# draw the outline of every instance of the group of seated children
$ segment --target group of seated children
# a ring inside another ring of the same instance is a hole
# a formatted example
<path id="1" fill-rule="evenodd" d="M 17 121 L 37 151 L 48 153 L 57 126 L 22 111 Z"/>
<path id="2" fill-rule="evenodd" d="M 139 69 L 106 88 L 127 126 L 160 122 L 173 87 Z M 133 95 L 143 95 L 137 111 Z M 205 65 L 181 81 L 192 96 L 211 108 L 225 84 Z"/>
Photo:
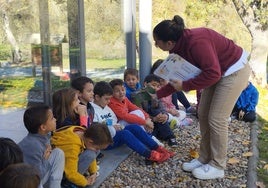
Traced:
<path id="1" fill-rule="evenodd" d="M 124 79 L 114 79 L 110 82 L 100 81 L 95 84 L 90 78 L 84 76 L 76 78 L 71 82 L 71 87 L 57 90 L 53 95 L 53 108 L 46 105 L 38 105 L 27 108 L 24 113 L 23 120 L 28 133 L 18 144 L 8 138 L 0 138 L 0 185 L 4 187 L 24 188 L 51 187 L 55 188 L 68 187 L 84 187 L 94 184 L 98 175 L 98 167 L 96 159 L 101 150 L 107 150 L 126 145 L 149 161 L 161 163 L 174 156 L 175 152 L 165 148 L 162 142 L 166 142 L 171 147 L 177 147 L 178 145 L 173 129 L 177 127 L 181 128 L 190 126 L 194 121 L 185 114 L 196 113 L 195 108 L 191 106 L 185 108 L 186 112 L 178 109 L 174 101 L 174 94 L 160 99 L 152 98 L 156 91 L 167 84 L 167 82 L 153 74 L 146 76 L 142 87 L 139 82 L 138 71 L 129 67 L 124 73 Z M 258 91 L 250 82 L 237 101 L 232 113 L 233 117 L 250 123 L 256 119 L 255 107 L 258 101 Z M 152 70 L 156 68 L 164 61 L 158 60 Z"/>
<path id="2" fill-rule="evenodd" d="M 131 71 L 127 69 L 124 76 L 124 81 L 120 79 L 115 79 L 110 82 L 101 81 L 94 84 L 90 78 L 81 76 L 71 81 L 71 88 L 65 88 L 55 91 L 53 95 L 53 108 L 46 105 L 39 105 L 28 107 L 24 113 L 23 120 L 28 133 L 18 144 L 19 151 L 21 152 L 21 159 L 10 163 L 23 163 L 25 169 L 34 168 L 29 175 L 34 176 L 33 181 L 37 187 L 50 187 L 56 188 L 65 187 L 83 187 L 91 185 L 95 182 L 98 175 L 98 167 L 96 158 L 102 149 L 112 149 L 122 145 L 126 145 L 149 161 L 161 163 L 167 160 L 175 155 L 175 153 L 165 148 L 161 141 L 167 141 L 169 146 L 174 147 L 178 145 L 176 138 L 170 125 L 170 121 L 174 120 L 174 125 L 182 126 L 186 118 L 185 112 L 172 110 L 164 107 L 161 100 L 156 101 L 149 97 L 145 97 L 141 107 L 138 102 L 135 105 L 135 98 L 139 98 L 142 94 L 144 90 L 139 83 L 138 75 L 132 77 Z M 159 78 L 149 74 L 145 81 L 146 94 L 150 96 L 149 90 L 152 92 L 160 86 L 160 82 Z M 8 168 L 6 168 L 5 173 L 1 173 L 1 177 L 7 177 Z M 22 168 L 20 164 L 16 169 L 18 171 Z M 28 185 L 27 187 L 36 187 Z"/>

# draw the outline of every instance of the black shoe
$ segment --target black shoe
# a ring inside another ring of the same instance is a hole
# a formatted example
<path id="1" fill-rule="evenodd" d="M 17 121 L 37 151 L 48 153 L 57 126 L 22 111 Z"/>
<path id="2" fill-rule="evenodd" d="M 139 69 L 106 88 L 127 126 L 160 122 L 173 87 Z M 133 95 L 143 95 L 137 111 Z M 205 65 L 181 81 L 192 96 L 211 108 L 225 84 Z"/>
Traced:
<path id="1" fill-rule="evenodd" d="M 81 187 L 77 186 L 69 181 L 65 178 L 63 178 L 61 182 L 61 188 L 79 188 Z"/>
<path id="2" fill-rule="evenodd" d="M 171 147 L 177 147 L 178 145 L 177 140 L 176 142 L 176 138 L 170 138 L 168 141 L 168 145 Z"/>

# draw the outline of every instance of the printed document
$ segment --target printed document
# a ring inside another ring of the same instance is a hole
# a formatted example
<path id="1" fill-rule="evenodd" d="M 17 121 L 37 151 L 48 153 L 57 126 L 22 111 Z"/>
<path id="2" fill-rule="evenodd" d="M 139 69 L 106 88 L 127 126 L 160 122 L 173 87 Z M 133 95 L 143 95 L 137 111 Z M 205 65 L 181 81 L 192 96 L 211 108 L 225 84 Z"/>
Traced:
<path id="1" fill-rule="evenodd" d="M 185 81 L 195 77 L 201 73 L 201 70 L 190 63 L 184 59 L 180 56 L 176 54 L 170 54 L 164 61 L 164 62 L 160 64 L 160 65 L 154 72 L 154 74 L 162 78 L 163 79 L 168 80 L 168 81 L 172 79 L 175 80 L 181 80 Z"/>

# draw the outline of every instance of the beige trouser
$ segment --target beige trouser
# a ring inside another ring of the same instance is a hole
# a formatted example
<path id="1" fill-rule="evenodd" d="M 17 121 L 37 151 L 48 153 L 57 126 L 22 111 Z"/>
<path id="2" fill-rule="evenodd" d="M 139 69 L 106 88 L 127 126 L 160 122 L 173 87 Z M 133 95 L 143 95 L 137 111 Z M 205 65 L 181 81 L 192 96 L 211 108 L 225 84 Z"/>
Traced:
<path id="1" fill-rule="evenodd" d="M 222 169 L 226 167 L 227 148 L 228 142 L 228 119 L 234 106 L 234 105 L 242 91 L 247 85 L 250 71 L 249 63 L 247 63 L 244 68 L 226 77 L 221 78 L 217 83 L 203 90 L 199 106 L 198 113 L 199 120 L 200 124 L 201 137 L 200 150 L 200 156 L 198 160 L 204 164 L 209 164 L 217 168 Z"/>

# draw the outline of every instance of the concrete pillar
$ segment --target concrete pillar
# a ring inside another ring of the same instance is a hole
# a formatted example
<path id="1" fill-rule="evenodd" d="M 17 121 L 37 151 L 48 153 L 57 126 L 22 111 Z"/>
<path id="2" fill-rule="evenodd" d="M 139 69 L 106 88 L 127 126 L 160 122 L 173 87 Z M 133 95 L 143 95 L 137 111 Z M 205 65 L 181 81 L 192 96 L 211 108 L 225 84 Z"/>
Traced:
<path id="1" fill-rule="evenodd" d="M 139 53 L 139 58 L 140 62 L 139 67 L 140 78 L 141 84 L 142 84 L 145 77 L 150 73 L 152 58 L 152 41 L 151 37 L 152 17 L 152 0 L 140 0 L 139 3 Z"/>
<path id="2" fill-rule="evenodd" d="M 136 0 L 124 0 L 123 3 L 123 11 L 124 29 L 126 45 L 126 53 L 127 67 L 130 68 L 136 68 L 136 18 L 135 20 L 136 14 Z"/>

